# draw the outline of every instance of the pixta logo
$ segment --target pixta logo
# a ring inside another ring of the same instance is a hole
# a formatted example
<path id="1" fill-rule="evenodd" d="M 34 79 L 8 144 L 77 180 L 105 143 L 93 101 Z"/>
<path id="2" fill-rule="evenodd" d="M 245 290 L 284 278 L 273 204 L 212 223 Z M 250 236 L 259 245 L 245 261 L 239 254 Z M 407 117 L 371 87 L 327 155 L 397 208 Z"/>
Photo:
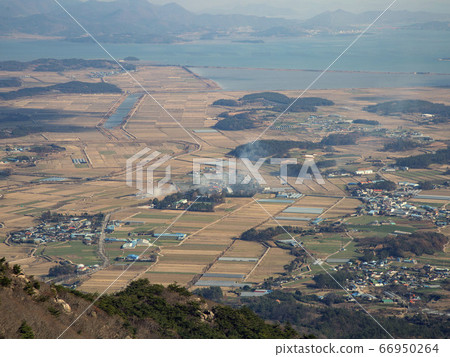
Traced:
<path id="1" fill-rule="evenodd" d="M 232 185 L 236 184 L 245 185 L 255 181 L 261 185 L 267 184 L 260 171 L 261 167 L 265 164 L 275 166 L 279 166 L 279 172 L 278 177 L 283 184 L 288 182 L 288 165 L 297 165 L 299 164 L 296 158 L 261 158 L 253 162 L 247 158 L 239 158 L 241 159 L 230 158 L 226 160 L 221 159 L 201 158 L 194 158 L 192 164 L 192 177 L 194 186 L 203 186 L 214 182 L 218 184 Z M 131 187 L 135 187 L 141 194 L 155 196 L 169 193 L 177 190 L 173 184 L 167 185 L 171 180 L 171 165 L 165 167 L 164 177 L 155 183 L 154 171 L 173 158 L 169 155 L 162 155 L 160 152 L 145 148 L 129 158 L 126 162 L 126 184 Z M 316 165 L 312 155 L 306 155 L 302 164 L 296 177 L 295 184 L 303 184 L 304 180 L 314 180 L 319 184 L 323 185 L 325 182 L 320 173 Z"/>
<path id="2" fill-rule="evenodd" d="M 165 155 L 157 159 L 162 154 L 157 151 L 153 151 L 149 148 L 145 148 L 126 160 L 126 184 L 131 187 L 135 187 L 143 194 L 153 195 L 163 190 L 163 186 L 169 182 L 171 178 L 171 167 L 169 164 L 165 169 L 165 176 L 155 184 L 154 179 L 154 172 L 161 166 L 172 158 L 170 155 Z"/>

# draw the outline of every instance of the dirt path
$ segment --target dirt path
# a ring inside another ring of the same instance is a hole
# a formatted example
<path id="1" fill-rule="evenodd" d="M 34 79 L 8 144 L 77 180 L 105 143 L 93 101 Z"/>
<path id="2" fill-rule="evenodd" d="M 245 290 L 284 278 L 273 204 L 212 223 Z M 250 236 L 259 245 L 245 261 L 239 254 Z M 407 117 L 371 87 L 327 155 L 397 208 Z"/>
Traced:
<path id="1" fill-rule="evenodd" d="M 342 197 L 342 198 L 330 207 L 326 209 L 323 213 L 322 213 L 316 218 L 322 218 L 323 214 L 324 215 L 335 207 L 342 202 L 345 198 L 346 197 Z"/>
<path id="2" fill-rule="evenodd" d="M 266 250 L 255 265 L 251 270 L 246 276 L 243 281 L 245 282 L 256 269 L 260 264 L 263 260 L 266 255 L 267 255 L 271 248 L 269 247 L 268 246 Z"/>
<path id="3" fill-rule="evenodd" d="M 350 239 L 342 248 L 342 249 L 346 249 L 349 244 L 353 242 L 354 238 L 354 237 L 349 234 L 349 232 L 345 232 L 346 234 Z M 333 253 L 332 253 L 324 258 L 323 260 L 325 263 L 327 259 L 334 255 L 335 255 L 341 251 L 341 247 L 340 249 Z"/>
<path id="4" fill-rule="evenodd" d="M 98 255 L 102 262 L 101 266 L 101 270 L 102 269 L 106 268 L 109 264 L 109 260 L 106 254 L 105 247 L 105 230 L 107 226 L 111 216 L 111 213 L 108 213 L 105 217 L 102 224 L 101 231 L 98 244 Z"/>

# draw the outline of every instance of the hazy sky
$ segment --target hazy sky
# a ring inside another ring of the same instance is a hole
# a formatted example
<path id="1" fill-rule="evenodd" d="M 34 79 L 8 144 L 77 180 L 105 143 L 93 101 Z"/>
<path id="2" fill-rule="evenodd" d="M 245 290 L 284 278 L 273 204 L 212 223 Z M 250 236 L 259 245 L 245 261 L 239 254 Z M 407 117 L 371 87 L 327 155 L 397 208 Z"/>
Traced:
<path id="1" fill-rule="evenodd" d="M 302 18 L 306 18 L 327 10 L 333 10 L 342 9 L 353 12 L 361 12 L 369 10 L 382 10 L 388 6 L 393 0 L 278 0 L 276 1 L 260 0 L 163 0 L 150 0 L 150 2 L 157 4 L 162 4 L 172 2 L 176 2 L 189 10 L 197 12 L 208 12 L 221 10 L 229 12 L 234 10 L 245 9 L 248 5 L 252 5 L 252 11 L 259 11 L 263 12 L 268 11 L 265 15 L 270 15 L 270 8 L 277 8 L 290 10 L 294 10 L 297 15 Z M 399 10 L 425 11 L 441 13 L 443 12 L 450 13 L 450 0 L 398 0 L 392 9 Z M 260 5 L 260 10 L 256 7 Z"/>

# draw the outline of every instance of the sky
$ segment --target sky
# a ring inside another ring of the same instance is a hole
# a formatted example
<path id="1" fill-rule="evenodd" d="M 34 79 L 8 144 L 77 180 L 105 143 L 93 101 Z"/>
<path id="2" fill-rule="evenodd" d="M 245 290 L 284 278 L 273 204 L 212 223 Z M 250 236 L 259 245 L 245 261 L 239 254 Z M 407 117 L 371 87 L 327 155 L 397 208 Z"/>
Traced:
<path id="1" fill-rule="evenodd" d="M 356 13 L 371 10 L 383 10 L 394 0 L 279 0 L 275 1 L 263 0 L 150 0 L 150 2 L 157 4 L 163 4 L 172 2 L 176 2 L 191 11 L 212 13 L 223 12 L 231 12 L 244 13 L 250 11 L 259 15 L 269 16 L 274 15 L 279 16 L 284 14 L 288 15 L 292 14 L 296 17 L 306 19 L 324 11 L 341 9 Z M 440 13 L 450 13 L 450 0 L 398 0 L 391 9 L 396 10 L 425 11 Z"/>

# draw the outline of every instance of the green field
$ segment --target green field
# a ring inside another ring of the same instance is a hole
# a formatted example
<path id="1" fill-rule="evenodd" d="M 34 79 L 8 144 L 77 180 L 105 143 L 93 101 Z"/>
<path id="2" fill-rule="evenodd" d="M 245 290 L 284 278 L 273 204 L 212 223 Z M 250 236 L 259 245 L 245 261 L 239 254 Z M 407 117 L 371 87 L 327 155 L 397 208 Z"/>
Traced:
<path id="1" fill-rule="evenodd" d="M 25 215 L 27 214 L 38 215 L 43 212 L 49 210 L 46 208 L 25 208 L 27 209 L 22 209 L 15 211 L 13 211 L 13 213 Z"/>
<path id="2" fill-rule="evenodd" d="M 155 246 L 161 246 L 172 245 L 176 245 L 180 243 L 180 241 L 176 240 L 167 239 L 163 238 L 161 238 L 156 241 Z"/>
<path id="3" fill-rule="evenodd" d="M 201 224 L 194 226 L 188 226 L 178 225 L 177 222 L 171 228 L 172 231 L 174 232 L 178 232 L 189 233 L 200 229 L 204 227 L 205 226 Z"/>
<path id="4" fill-rule="evenodd" d="M 442 203 L 438 203 L 434 202 L 433 203 L 429 202 L 420 202 L 413 199 L 409 201 L 416 206 L 419 206 L 426 205 L 437 208 L 441 208 L 443 206 L 448 202 L 446 201 L 442 201 Z"/>
<path id="5" fill-rule="evenodd" d="M 171 214 L 155 212 L 156 213 L 140 213 L 134 216 L 133 215 L 133 219 L 172 219 L 178 216 L 176 215 L 178 214 Z"/>
<path id="6" fill-rule="evenodd" d="M 417 172 L 404 171 L 396 172 L 395 175 L 399 177 L 416 181 L 424 181 L 443 180 L 442 172 L 441 171 L 431 170 L 425 170 L 423 171 L 415 171 Z"/>
<path id="7" fill-rule="evenodd" d="M 121 238 L 128 238 L 128 231 L 115 231 L 112 233 L 108 233 L 107 235 L 108 237 Z"/>
<path id="8" fill-rule="evenodd" d="M 395 217 L 383 216 L 360 216 L 356 217 L 352 217 L 346 221 L 348 229 L 354 229 L 360 231 L 389 234 L 397 230 L 402 231 L 410 232 L 414 232 L 419 229 L 428 228 L 429 224 L 426 223 L 428 222 L 410 221 L 407 219 Z M 393 225 L 390 224 L 386 225 L 372 225 L 371 223 L 376 221 L 386 221 L 396 223 Z"/>
<path id="9" fill-rule="evenodd" d="M 334 235 L 324 235 L 323 237 L 319 236 L 315 239 L 316 236 L 309 236 L 301 237 L 305 247 L 309 252 L 316 253 L 320 255 L 327 255 L 335 252 L 339 250 L 341 246 L 346 244 L 351 239 L 346 236 Z"/>
<path id="10" fill-rule="evenodd" d="M 355 251 L 356 247 L 356 243 L 353 242 L 349 244 L 344 251 L 341 251 L 329 258 L 333 259 L 335 258 L 338 259 L 355 259 L 359 257 L 360 255 L 356 252 Z"/>
<path id="11" fill-rule="evenodd" d="M 166 224 L 158 223 L 147 223 L 144 225 L 139 227 L 131 231 L 135 233 L 150 231 L 150 230 L 154 230 L 155 228 L 159 228 L 163 231 L 167 226 Z"/>
<path id="12" fill-rule="evenodd" d="M 425 264 L 436 265 L 442 267 L 448 268 L 450 265 L 450 260 L 447 253 L 441 252 L 437 253 L 433 254 L 435 255 L 424 255 L 416 257 L 415 258 L 419 264 Z"/>
<path id="13" fill-rule="evenodd" d="M 99 263 L 99 260 L 97 256 L 97 245 L 88 246 L 84 245 L 81 241 L 69 241 L 67 242 L 62 242 L 50 243 L 44 248 L 38 250 L 37 254 L 42 254 L 42 252 L 47 255 L 59 257 L 69 260 L 76 264 L 94 265 Z"/>
<path id="14" fill-rule="evenodd" d="M 211 262 L 214 258 L 213 256 L 209 255 L 189 255 L 181 256 L 175 255 L 177 256 L 164 256 L 160 257 L 159 262 L 162 263 L 173 263 L 178 264 L 186 263 L 203 264 L 207 264 Z"/>
<path id="15" fill-rule="evenodd" d="M 41 200 L 37 200 L 35 201 L 25 202 L 21 204 L 21 207 L 34 205 L 34 204 L 43 202 Z"/>
<path id="16" fill-rule="evenodd" d="M 220 251 L 224 250 L 227 246 L 228 245 L 207 244 L 201 244 L 189 243 L 185 243 L 187 244 L 183 244 L 180 248 L 182 250 L 220 250 Z"/>
<path id="17" fill-rule="evenodd" d="M 357 225 L 365 225 L 375 221 L 391 221 L 395 223 L 395 221 L 393 217 L 383 216 L 374 216 L 362 215 L 364 216 L 353 217 L 346 220 L 347 225 L 348 224 Z"/>
<path id="18" fill-rule="evenodd" d="M 318 255 L 320 259 L 321 258 L 337 251 L 340 249 L 341 245 L 345 245 L 350 239 L 347 235 L 331 234 L 322 234 L 318 234 L 303 236 L 298 236 L 292 235 L 298 242 L 302 242 L 305 249 L 310 253 L 314 255 Z M 282 234 L 277 236 L 274 240 L 283 240 L 292 239 L 289 234 Z M 286 248 L 289 249 L 292 247 L 287 244 Z"/>
<path id="19" fill-rule="evenodd" d="M 354 229 L 362 231 L 365 231 L 377 233 L 381 233 L 388 234 L 398 230 L 399 231 L 411 232 L 412 233 L 416 231 L 417 229 L 413 227 L 409 226 L 388 225 L 384 226 L 364 225 L 348 225 L 349 230 L 350 229 Z"/>
<path id="20" fill-rule="evenodd" d="M 209 223 L 213 222 L 221 217 L 221 216 L 208 214 L 202 215 L 192 215 L 186 214 L 179 218 L 180 219 L 176 222 L 194 222 L 205 223 Z"/>
<path id="21" fill-rule="evenodd" d="M 110 261 L 113 262 L 116 257 L 125 257 L 130 254 L 134 254 L 139 255 L 144 253 L 144 255 L 148 255 L 154 252 L 155 252 L 155 248 L 151 246 L 149 247 L 137 247 L 134 249 L 121 249 L 121 246 L 125 243 L 121 242 L 111 242 L 105 244 L 106 253 Z"/>

